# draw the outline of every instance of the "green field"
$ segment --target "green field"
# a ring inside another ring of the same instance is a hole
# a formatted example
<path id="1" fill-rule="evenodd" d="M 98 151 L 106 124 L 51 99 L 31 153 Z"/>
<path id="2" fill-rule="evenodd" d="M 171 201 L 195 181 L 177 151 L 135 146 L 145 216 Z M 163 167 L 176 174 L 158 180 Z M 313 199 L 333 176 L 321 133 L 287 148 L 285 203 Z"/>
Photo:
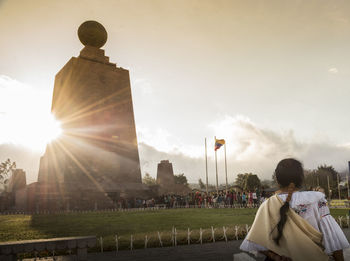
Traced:
<path id="1" fill-rule="evenodd" d="M 200 228 L 205 230 L 203 235 L 204 241 L 209 241 L 211 237 L 211 226 L 217 229 L 215 233 L 218 240 L 222 239 L 223 231 L 222 226 L 230 228 L 227 233 L 230 240 L 234 238 L 234 229 L 235 225 L 239 225 L 240 239 L 244 236 L 245 223 L 250 225 L 253 222 L 256 209 L 170 209 L 166 210 L 150 210 L 139 212 L 99 212 L 79 213 L 28 215 L 4 215 L 0 216 L 0 242 L 8 241 L 34 239 L 58 237 L 95 235 L 103 238 L 105 249 L 115 249 L 115 235 L 120 236 L 120 248 L 127 248 L 130 243 L 130 236 L 134 235 L 136 247 L 143 247 L 146 234 L 150 239 L 149 246 L 158 246 L 159 242 L 157 236 L 157 231 L 162 232 L 162 239 L 165 245 L 170 245 L 171 232 L 173 225 L 178 231 L 178 243 L 187 243 L 186 235 L 188 227 L 193 231 L 191 235 L 193 244 L 198 241 Z M 348 209 L 332 209 L 331 214 L 335 217 L 348 215 Z"/>

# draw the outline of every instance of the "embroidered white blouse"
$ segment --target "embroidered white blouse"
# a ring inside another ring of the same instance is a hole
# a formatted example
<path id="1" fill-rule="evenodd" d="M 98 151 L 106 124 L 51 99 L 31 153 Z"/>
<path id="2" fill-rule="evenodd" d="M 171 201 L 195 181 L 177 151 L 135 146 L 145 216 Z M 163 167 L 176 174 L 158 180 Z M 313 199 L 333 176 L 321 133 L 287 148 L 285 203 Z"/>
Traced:
<path id="1" fill-rule="evenodd" d="M 293 192 L 290 203 L 290 207 L 298 214 L 309 222 L 312 226 L 323 234 L 323 244 L 325 248 L 325 252 L 329 254 L 337 250 L 345 249 L 349 247 L 349 243 L 343 232 L 337 223 L 331 215 L 324 194 L 320 192 L 310 191 L 304 191 L 300 192 Z M 249 252 L 262 251 L 266 251 L 267 249 L 246 239 L 245 238 L 240 247 L 241 250 Z M 286 199 L 288 194 L 280 194 L 278 195 L 284 202 Z"/>

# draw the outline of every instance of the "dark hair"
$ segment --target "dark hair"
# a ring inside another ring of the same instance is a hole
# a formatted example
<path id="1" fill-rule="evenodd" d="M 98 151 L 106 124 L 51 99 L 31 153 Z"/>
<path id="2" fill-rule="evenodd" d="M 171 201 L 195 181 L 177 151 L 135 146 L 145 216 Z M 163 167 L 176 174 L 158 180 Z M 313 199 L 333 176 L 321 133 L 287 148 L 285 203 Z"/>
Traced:
<path id="1" fill-rule="evenodd" d="M 279 245 L 279 240 L 281 239 L 282 235 L 283 228 L 286 222 L 287 218 L 287 213 L 289 209 L 289 202 L 295 186 L 296 187 L 300 188 L 303 182 L 304 178 L 304 174 L 302 165 L 299 161 L 292 158 L 288 158 L 280 161 L 277 166 L 275 170 L 275 176 L 278 183 L 281 187 L 288 187 L 288 195 L 287 199 L 280 209 L 280 219 L 277 225 L 278 235 L 274 240 L 277 245 Z"/>

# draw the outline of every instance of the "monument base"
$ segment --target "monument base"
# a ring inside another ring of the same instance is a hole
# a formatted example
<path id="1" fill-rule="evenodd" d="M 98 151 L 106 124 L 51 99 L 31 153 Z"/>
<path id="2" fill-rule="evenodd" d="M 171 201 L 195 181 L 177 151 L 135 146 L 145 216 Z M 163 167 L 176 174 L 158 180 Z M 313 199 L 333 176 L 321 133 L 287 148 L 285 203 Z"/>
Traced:
<path id="1" fill-rule="evenodd" d="M 109 189 L 99 190 L 92 186 L 87 186 L 83 187 L 77 183 L 45 183 L 35 182 L 16 192 L 16 201 L 15 205 L 17 211 L 27 211 L 31 212 L 54 211 L 94 210 L 105 209 L 114 209 L 120 207 L 120 202 L 128 201 L 128 207 L 133 207 L 133 202 L 137 199 L 147 199 L 154 195 L 146 185 L 138 183 L 111 184 Z"/>
<path id="2" fill-rule="evenodd" d="M 184 196 L 187 195 L 193 191 L 188 187 L 182 184 L 173 184 L 169 186 L 163 185 L 159 185 L 158 192 L 159 195 L 167 195 L 171 194 Z"/>

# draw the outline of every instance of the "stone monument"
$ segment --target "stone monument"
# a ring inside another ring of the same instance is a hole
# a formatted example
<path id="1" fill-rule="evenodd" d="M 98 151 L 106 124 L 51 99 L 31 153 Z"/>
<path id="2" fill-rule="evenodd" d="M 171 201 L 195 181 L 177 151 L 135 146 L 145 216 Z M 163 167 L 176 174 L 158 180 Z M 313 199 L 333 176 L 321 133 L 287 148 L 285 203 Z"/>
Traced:
<path id="1" fill-rule="evenodd" d="M 16 191 L 20 189 L 23 189 L 26 185 L 26 174 L 24 170 L 22 169 L 15 169 L 12 171 L 12 175 L 9 181 L 8 191 L 11 192 Z"/>
<path id="2" fill-rule="evenodd" d="M 173 186 L 174 186 L 175 182 L 174 179 L 174 175 L 172 163 L 169 162 L 169 160 L 161 160 L 157 167 L 157 184 L 170 187 Z"/>
<path id="3" fill-rule="evenodd" d="M 158 193 L 158 194 L 162 195 L 163 194 L 173 194 L 184 195 L 191 192 L 191 190 L 186 186 L 182 184 L 176 184 L 175 181 L 172 163 L 167 160 L 161 160 L 157 167 L 157 177 L 156 181 L 159 186 Z"/>
<path id="4" fill-rule="evenodd" d="M 52 194 L 48 198 L 55 200 L 62 198 L 79 203 L 79 198 L 90 201 L 93 194 L 102 201 L 112 203 L 122 194 L 130 197 L 142 194 L 146 189 L 142 183 L 135 125 L 129 71 L 117 66 L 109 61 L 109 57 L 105 56 L 104 50 L 100 49 L 107 41 L 107 32 L 101 24 L 95 21 L 86 21 L 78 28 L 78 36 L 84 46 L 78 57 L 72 57 L 62 69 L 56 74 L 52 103 L 52 112 L 61 125 L 63 132 L 60 138 L 48 145 L 45 152 L 40 161 L 38 180 L 41 193 Z"/>

